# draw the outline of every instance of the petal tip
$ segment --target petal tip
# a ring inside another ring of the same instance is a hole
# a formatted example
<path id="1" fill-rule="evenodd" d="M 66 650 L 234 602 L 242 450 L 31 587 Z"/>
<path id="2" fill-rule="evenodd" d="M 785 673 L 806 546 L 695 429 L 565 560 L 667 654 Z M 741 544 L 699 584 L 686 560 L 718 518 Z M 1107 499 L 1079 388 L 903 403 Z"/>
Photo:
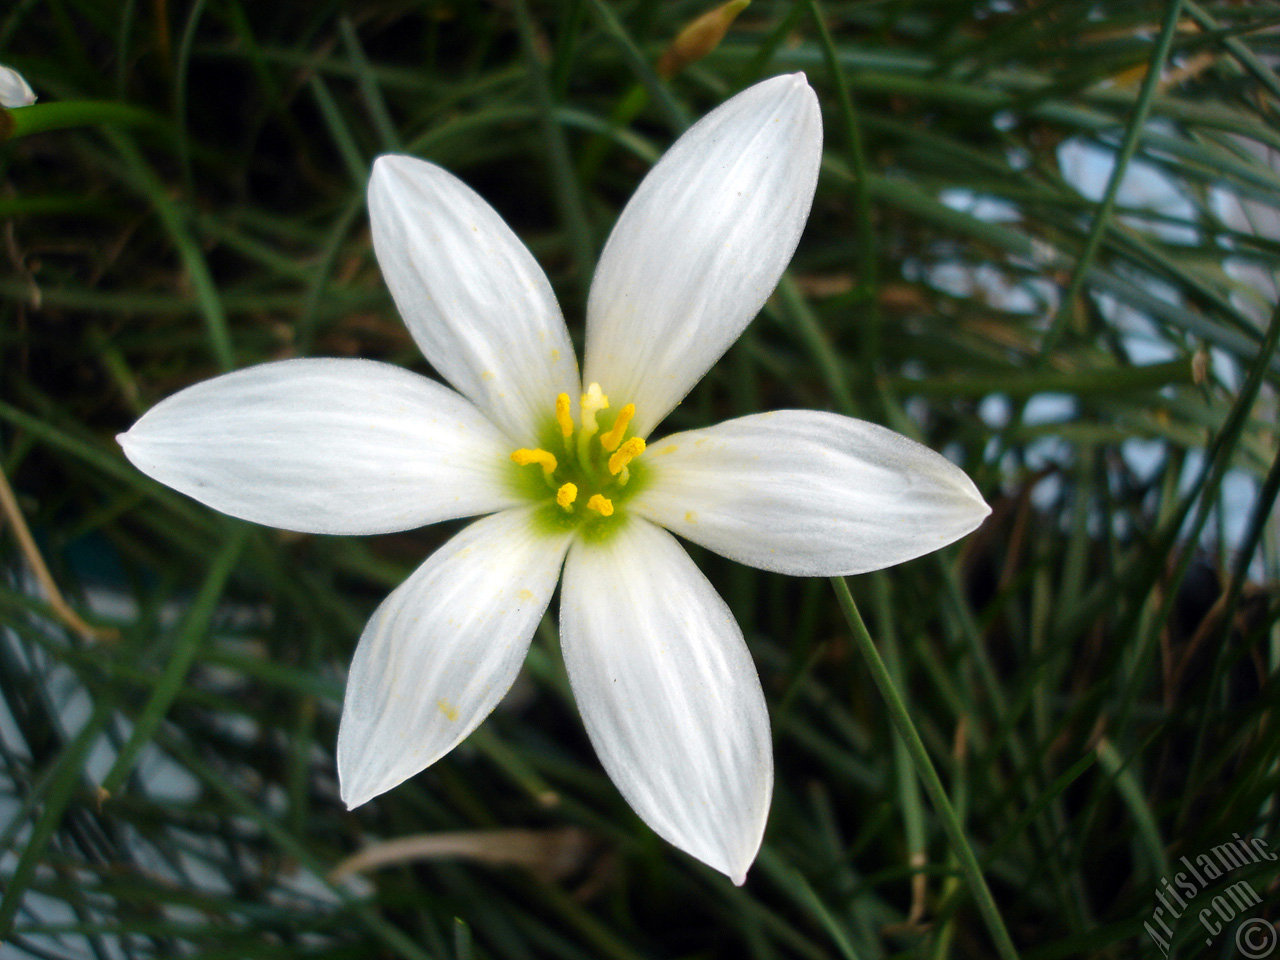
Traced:
<path id="1" fill-rule="evenodd" d="M 955 526 L 947 543 L 952 543 L 970 534 L 979 528 L 992 513 L 992 508 L 986 501 L 970 477 L 957 467 L 956 471 L 963 480 L 962 486 L 955 491 L 960 496 L 952 502 L 952 514 Z"/>
<path id="2" fill-rule="evenodd" d="M 339 746 L 338 767 L 339 797 L 349 811 L 361 806 L 383 793 L 387 788 L 380 789 L 369 784 L 358 782 L 354 773 L 343 774 L 344 764 L 340 742 Z"/>
<path id="3" fill-rule="evenodd" d="M 737 887 L 743 886 L 758 854 L 760 846 L 758 842 L 752 847 L 750 854 L 744 857 L 730 853 L 725 861 L 718 863 L 713 862 L 709 864 L 722 873 Z"/>
<path id="4" fill-rule="evenodd" d="M 435 169 L 434 165 L 425 160 L 406 154 L 389 153 L 380 155 L 374 161 L 368 183 L 368 190 L 371 195 L 377 190 L 395 190 L 404 182 L 419 178 Z"/>
<path id="5" fill-rule="evenodd" d="M 367 189 L 371 192 L 389 178 L 395 177 L 403 172 L 403 165 L 404 155 L 394 154 L 382 154 L 375 158 L 371 170 Z"/>
<path id="6" fill-rule="evenodd" d="M 115 435 L 115 439 L 121 450 L 127 459 L 136 466 L 139 453 L 140 438 L 137 423 L 131 429 Z"/>
<path id="7" fill-rule="evenodd" d="M 817 103 L 816 94 L 808 83 L 807 76 L 802 70 L 791 74 L 782 74 L 761 82 L 755 86 L 759 88 L 770 88 L 785 97 L 798 95 Z"/>
<path id="8" fill-rule="evenodd" d="M 404 161 L 414 159 L 407 154 L 387 153 L 378 155 L 374 161 L 372 169 L 375 174 L 382 170 L 384 174 L 404 165 Z"/>
<path id="9" fill-rule="evenodd" d="M 707 866 L 728 878 L 737 887 L 743 886 L 759 852 L 760 842 L 756 842 L 744 856 L 741 850 L 722 849 L 718 851 L 704 849 L 696 851 L 677 841 L 672 841 L 675 846 Z"/>
<path id="10" fill-rule="evenodd" d="M 966 491 L 969 497 L 969 501 L 972 507 L 975 528 L 992 513 L 992 508 L 986 501 L 976 486 L 966 474 L 965 478 L 968 482 Z"/>

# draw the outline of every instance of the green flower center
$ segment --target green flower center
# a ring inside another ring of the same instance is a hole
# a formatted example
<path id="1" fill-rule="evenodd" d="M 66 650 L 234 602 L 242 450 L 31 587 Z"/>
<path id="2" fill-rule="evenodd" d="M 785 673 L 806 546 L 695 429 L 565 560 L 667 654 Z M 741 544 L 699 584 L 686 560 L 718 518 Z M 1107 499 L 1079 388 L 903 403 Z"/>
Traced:
<path id="1" fill-rule="evenodd" d="M 625 518 L 624 504 L 643 484 L 643 465 L 634 461 L 645 451 L 645 440 L 627 433 L 635 412 L 634 404 L 627 404 L 611 416 L 608 399 L 594 382 L 580 398 L 580 426 L 573 422 L 569 395 L 563 392 L 556 397 L 554 422 L 545 432 L 542 447 L 516 449 L 509 456 L 521 471 L 521 487 L 534 498 L 547 501 L 539 519 L 554 530 L 581 529 L 582 535 L 596 537 L 616 528 Z"/>

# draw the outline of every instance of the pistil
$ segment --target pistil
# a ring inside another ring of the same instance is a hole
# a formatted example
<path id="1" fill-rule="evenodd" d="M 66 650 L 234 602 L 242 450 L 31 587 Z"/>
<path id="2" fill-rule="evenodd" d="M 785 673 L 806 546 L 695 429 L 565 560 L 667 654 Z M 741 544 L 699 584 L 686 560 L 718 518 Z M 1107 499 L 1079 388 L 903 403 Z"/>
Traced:
<path id="1" fill-rule="evenodd" d="M 609 400 L 597 383 L 592 383 L 580 399 L 580 413 L 582 424 L 577 443 L 579 460 L 585 470 L 591 471 L 590 440 L 598 433 L 599 427 L 596 417 L 597 411 L 609 408 Z"/>

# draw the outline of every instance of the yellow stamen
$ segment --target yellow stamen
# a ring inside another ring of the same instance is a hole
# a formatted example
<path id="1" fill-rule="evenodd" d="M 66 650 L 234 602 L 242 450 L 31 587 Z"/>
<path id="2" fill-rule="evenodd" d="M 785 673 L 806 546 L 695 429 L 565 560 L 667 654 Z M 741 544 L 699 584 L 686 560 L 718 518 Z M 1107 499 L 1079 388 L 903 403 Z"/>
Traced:
<path id="1" fill-rule="evenodd" d="M 600 494 L 596 493 L 590 498 L 587 505 L 589 509 L 593 510 L 605 517 L 612 516 L 614 509 L 612 502 Z"/>
<path id="2" fill-rule="evenodd" d="M 557 469 L 557 461 L 554 455 L 542 449 L 531 449 L 523 448 L 512 452 L 510 456 L 512 461 L 521 466 L 536 464 L 541 466 L 545 476 L 549 477 Z"/>
<path id="3" fill-rule="evenodd" d="M 570 399 L 568 393 L 560 393 L 556 399 L 555 416 L 563 437 L 567 439 L 572 435 L 574 427 L 570 407 Z"/>
<path id="4" fill-rule="evenodd" d="M 596 419 L 596 413 L 609 407 L 608 397 L 604 395 L 598 383 L 591 383 L 588 388 L 587 392 L 581 396 L 580 409 L 584 433 L 591 436 L 598 432 L 598 425 Z"/>
<path id="5" fill-rule="evenodd" d="M 559 489 L 556 495 L 556 500 L 559 506 L 570 512 L 578 494 L 578 487 L 574 484 L 569 482 L 562 485 Z"/>
<path id="6" fill-rule="evenodd" d="M 635 404 L 626 404 L 619 413 L 612 428 L 600 438 L 600 442 L 605 451 L 611 452 L 617 449 L 635 412 Z"/>
<path id="7" fill-rule="evenodd" d="M 610 458 L 608 462 L 609 474 L 616 475 L 626 467 L 629 462 L 644 451 L 646 445 L 644 440 L 638 437 L 632 437 L 623 444 Z"/>

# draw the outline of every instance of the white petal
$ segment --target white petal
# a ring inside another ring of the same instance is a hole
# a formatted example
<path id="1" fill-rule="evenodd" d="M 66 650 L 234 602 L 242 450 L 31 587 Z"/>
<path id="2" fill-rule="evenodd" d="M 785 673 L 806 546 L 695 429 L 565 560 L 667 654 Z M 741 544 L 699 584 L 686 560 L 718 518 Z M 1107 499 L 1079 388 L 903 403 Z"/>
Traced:
<path id="1" fill-rule="evenodd" d="M 457 745 L 489 714 L 511 686 L 523 662 L 533 634 L 550 601 L 571 535 L 542 535 L 531 524 L 533 506 L 478 519 L 445 544 L 379 606 L 361 636 L 349 673 L 338 737 L 337 758 L 342 798 L 349 808 L 358 806 L 423 770 Z"/>
<path id="2" fill-rule="evenodd" d="M 444 386 L 392 365 L 357 359 L 295 359 L 251 367 L 193 385 L 159 403 L 118 439 L 131 462 L 146 474 L 215 509 L 243 519 L 305 533 L 367 534 L 409 529 L 437 521 L 489 512 L 522 502 L 510 488 L 507 471 L 510 443 L 467 401 Z"/>
<path id="3" fill-rule="evenodd" d="M 616 406 L 635 402 L 634 431 L 644 437 L 688 392 L 752 320 L 774 288 L 795 249 L 811 207 L 821 155 L 821 117 L 816 97 L 801 73 L 766 80 L 737 95 L 700 120 L 674 144 L 644 180 L 621 215 L 604 249 L 589 295 L 584 383 L 598 382 Z"/>
<path id="4" fill-rule="evenodd" d="M 861 573 L 897 564 L 941 548 L 975 529 L 991 511 L 966 474 L 940 454 L 884 427 L 831 413 L 816 411 L 779 411 L 748 416 L 653 442 L 645 453 L 645 485 L 629 504 L 629 508 L 722 555 L 751 566 L 798 576 L 829 576 Z"/>
<path id="5" fill-rule="evenodd" d="M 15 70 L 0 64 L 0 105 L 6 108 L 23 107 L 33 104 L 38 99 L 23 76 Z"/>
<path id="6" fill-rule="evenodd" d="M 367 192 L 374 248 L 385 279 L 412 336 L 434 368 L 520 445 L 535 445 L 537 430 L 553 417 L 556 394 L 565 392 L 575 399 L 580 391 L 576 357 L 553 292 L 538 263 L 496 212 L 482 198 L 453 175 L 432 164 L 408 156 L 388 155 L 377 158 Z"/>
<path id="7" fill-rule="evenodd" d="M 761 842 L 772 791 L 773 773 L 768 715 L 757 674 L 732 612 L 671 535 L 636 517 L 605 543 L 575 542 L 566 561 L 561 603 L 561 642 L 568 675 L 591 740 L 606 771 L 630 805 L 660 836 L 741 884 Z"/>

